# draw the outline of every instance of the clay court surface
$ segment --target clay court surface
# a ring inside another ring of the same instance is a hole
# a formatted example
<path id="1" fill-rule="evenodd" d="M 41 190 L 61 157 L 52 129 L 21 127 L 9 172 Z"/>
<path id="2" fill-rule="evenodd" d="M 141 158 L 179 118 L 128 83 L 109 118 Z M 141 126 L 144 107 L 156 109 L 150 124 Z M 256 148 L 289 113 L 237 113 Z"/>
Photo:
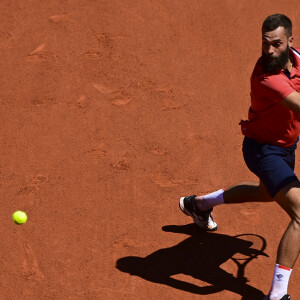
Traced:
<path id="1" fill-rule="evenodd" d="M 300 45 L 299 1 L 207 1 L 201 0 L 177 1 L 85 1 L 13 1 L 3 0 L 0 4 L 0 49 L 1 53 L 0 128 L 1 155 L 0 166 L 1 210 L 0 299 L 146 299 L 226 299 L 261 299 L 269 290 L 274 268 L 277 245 L 289 221 L 276 203 L 220 206 L 213 211 L 220 230 L 210 234 L 199 232 L 178 209 L 179 196 L 208 193 L 241 181 L 257 181 L 245 166 L 241 151 L 242 138 L 238 122 L 246 118 L 250 100 L 250 74 L 261 53 L 260 30 L 263 20 L 272 13 L 284 13 L 292 19 L 294 27 L 295 47 Z M 300 299 L 300 264 L 299 260 L 291 277 L 289 290 L 293 300 Z M 15 210 L 25 210 L 29 221 L 24 225 L 17 227 L 10 218 Z M 298 155 L 296 173 L 300 174 Z"/>

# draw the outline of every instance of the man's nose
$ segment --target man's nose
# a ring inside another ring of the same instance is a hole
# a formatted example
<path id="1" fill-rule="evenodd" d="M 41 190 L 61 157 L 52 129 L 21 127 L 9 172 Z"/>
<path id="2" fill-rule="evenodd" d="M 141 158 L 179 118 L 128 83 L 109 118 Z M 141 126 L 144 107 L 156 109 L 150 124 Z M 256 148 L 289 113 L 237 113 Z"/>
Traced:
<path id="1" fill-rule="evenodd" d="M 267 49 L 267 54 L 273 54 L 274 52 L 274 48 L 271 44 Z"/>

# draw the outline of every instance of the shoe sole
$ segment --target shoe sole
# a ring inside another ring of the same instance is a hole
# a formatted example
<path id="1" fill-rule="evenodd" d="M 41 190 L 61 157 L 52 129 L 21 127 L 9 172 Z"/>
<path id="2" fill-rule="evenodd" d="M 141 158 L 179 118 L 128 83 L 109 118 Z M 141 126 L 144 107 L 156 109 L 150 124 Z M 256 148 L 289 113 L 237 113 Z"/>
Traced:
<path id="1" fill-rule="evenodd" d="M 286 295 L 281 298 L 282 299 L 291 300 L 291 298 L 288 294 L 288 296 L 286 299 Z M 263 300 L 270 300 L 269 296 L 268 295 L 264 297 Z"/>
<path id="2" fill-rule="evenodd" d="M 185 210 L 184 201 L 185 197 L 181 197 L 179 201 L 179 207 L 184 214 L 193 218 L 194 223 L 197 225 L 200 230 L 205 231 L 216 231 L 218 229 L 218 225 L 217 225 L 213 228 L 212 229 L 208 228 L 204 228 L 199 224 L 197 224 L 197 222 L 193 215 L 186 209 Z"/>

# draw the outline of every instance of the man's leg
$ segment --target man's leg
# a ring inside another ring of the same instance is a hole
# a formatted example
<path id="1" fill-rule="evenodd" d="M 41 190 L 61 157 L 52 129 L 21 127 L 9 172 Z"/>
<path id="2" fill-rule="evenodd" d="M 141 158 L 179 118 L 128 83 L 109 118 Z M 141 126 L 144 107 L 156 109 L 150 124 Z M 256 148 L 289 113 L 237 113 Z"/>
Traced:
<path id="1" fill-rule="evenodd" d="M 224 202 L 227 203 L 234 203 L 255 202 L 269 202 L 274 201 L 274 199 L 270 197 L 270 196 L 264 184 L 260 181 L 259 183 L 249 182 L 241 183 L 230 187 L 224 191 Z"/>
<path id="2" fill-rule="evenodd" d="M 276 201 L 288 214 L 291 218 L 291 222 L 282 238 L 278 249 L 277 262 L 279 264 L 289 268 L 293 268 L 299 254 L 300 248 L 300 182 L 296 180 L 280 190 L 274 198 L 271 197 L 267 191 L 265 186 L 260 180 L 260 183 L 248 182 L 242 183 L 232 186 L 225 190 L 223 194 L 224 202 L 229 204 L 230 203 L 259 202 L 267 202 Z M 196 204 L 199 210 L 206 210 L 212 208 L 210 199 L 206 199 L 205 196 L 196 197 Z"/>
<path id="3" fill-rule="evenodd" d="M 196 204 L 199 210 L 204 211 L 208 210 L 214 206 L 218 204 L 225 203 L 232 204 L 236 203 L 253 202 L 268 202 L 275 201 L 269 194 L 264 184 L 260 181 L 259 183 L 255 182 L 242 182 L 225 189 L 221 196 L 222 196 L 222 200 L 214 199 L 212 198 L 216 195 L 211 194 L 212 196 L 207 195 L 203 196 L 198 196 L 195 198 Z"/>
<path id="4" fill-rule="evenodd" d="M 277 256 L 277 263 L 286 267 L 293 268 L 299 254 L 300 250 L 300 185 L 299 181 L 295 181 L 288 185 L 278 192 L 278 193 L 275 197 L 275 201 L 286 211 L 291 218 L 291 221 L 286 231 L 283 236 L 281 241 L 279 245 Z"/>
<path id="5" fill-rule="evenodd" d="M 277 253 L 277 259 L 273 277 L 272 285 L 270 291 L 268 299 L 273 300 L 281 299 L 285 295 L 287 294 L 288 284 L 291 273 L 300 252 L 300 184 L 298 180 L 289 184 L 278 192 L 274 198 L 277 202 L 288 214 L 291 218 L 291 221 L 280 242 Z"/>
<path id="6" fill-rule="evenodd" d="M 284 235 L 283 236 L 278 249 L 277 263 L 290 268 L 293 268 L 300 251 L 300 182 L 296 181 L 289 184 L 278 192 L 274 198 L 271 198 L 262 182 L 258 183 L 246 182 L 232 186 L 225 190 L 223 195 L 225 203 L 261 202 L 276 201 L 288 214 L 291 218 L 291 221 Z"/>

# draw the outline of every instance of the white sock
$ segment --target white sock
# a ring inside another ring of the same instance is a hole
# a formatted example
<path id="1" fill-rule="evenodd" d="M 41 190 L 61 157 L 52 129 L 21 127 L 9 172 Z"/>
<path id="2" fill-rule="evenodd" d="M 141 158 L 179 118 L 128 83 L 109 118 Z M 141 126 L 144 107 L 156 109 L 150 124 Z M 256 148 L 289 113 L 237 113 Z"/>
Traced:
<path id="1" fill-rule="evenodd" d="M 292 271 L 292 269 L 283 266 L 276 263 L 275 267 L 272 284 L 271 289 L 269 295 L 269 299 L 271 300 L 275 300 L 280 299 L 285 295 L 287 294 L 288 285 L 290 276 Z"/>
<path id="2" fill-rule="evenodd" d="M 201 198 L 197 204 L 198 208 L 202 211 L 204 211 L 208 210 L 217 205 L 223 204 L 224 202 L 223 193 L 224 195 L 224 189 L 220 189 L 220 190 L 214 192 L 203 196 Z"/>

